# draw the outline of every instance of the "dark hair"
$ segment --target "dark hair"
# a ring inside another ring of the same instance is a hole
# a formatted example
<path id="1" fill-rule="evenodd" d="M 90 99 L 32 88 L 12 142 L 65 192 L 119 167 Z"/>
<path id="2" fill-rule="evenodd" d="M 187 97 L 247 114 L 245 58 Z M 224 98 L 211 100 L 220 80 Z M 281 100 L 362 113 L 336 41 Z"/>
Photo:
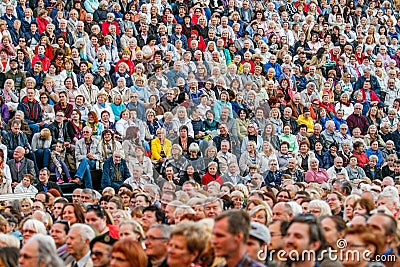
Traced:
<path id="1" fill-rule="evenodd" d="M 308 231 L 309 239 L 310 243 L 315 242 L 320 242 L 321 244 L 318 249 L 316 249 L 317 254 L 321 249 L 325 247 L 326 242 L 323 229 L 322 227 L 315 216 L 311 214 L 298 214 L 292 219 L 288 225 L 288 230 L 292 224 L 296 223 L 307 224 L 309 227 L 309 233 Z"/>
<path id="2" fill-rule="evenodd" d="M 61 215 L 63 214 L 66 207 L 71 206 L 73 207 L 75 216 L 77 221 L 77 223 L 85 223 L 85 217 L 84 212 L 80 205 L 78 204 L 73 203 L 69 203 L 65 205 L 62 210 Z"/>
<path id="3" fill-rule="evenodd" d="M 239 233 L 243 233 L 243 238 L 242 243 L 246 243 L 249 236 L 250 224 L 250 218 L 248 214 L 248 213 L 243 210 L 242 210 L 232 209 L 234 210 L 229 210 L 222 213 L 215 218 L 215 222 L 217 222 L 223 219 L 227 218 L 228 220 L 228 229 L 229 233 L 235 235 Z"/>
<path id="4" fill-rule="evenodd" d="M 165 216 L 164 212 L 159 209 L 155 206 L 154 205 L 150 205 L 149 207 L 144 208 L 142 213 L 144 214 L 147 211 L 155 212 L 157 222 L 161 222 L 160 223 L 164 221 L 165 217 Z"/>

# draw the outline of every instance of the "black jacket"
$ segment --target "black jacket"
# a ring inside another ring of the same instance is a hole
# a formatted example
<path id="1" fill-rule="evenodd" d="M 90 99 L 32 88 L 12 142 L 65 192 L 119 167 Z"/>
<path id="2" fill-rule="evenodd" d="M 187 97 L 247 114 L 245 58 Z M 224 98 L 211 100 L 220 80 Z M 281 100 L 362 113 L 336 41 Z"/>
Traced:
<path id="1" fill-rule="evenodd" d="M 72 125 L 68 122 L 64 122 L 63 125 L 63 136 L 64 142 L 72 142 L 72 141 L 74 137 L 74 130 Z M 56 144 L 57 141 L 59 141 L 60 135 L 60 128 L 58 122 L 54 121 L 53 123 L 49 125 L 48 129 L 50 130 L 52 138 L 52 145 Z"/>
<path id="2" fill-rule="evenodd" d="M 57 183 L 50 181 L 49 180 L 47 184 L 47 188 L 45 191 L 44 185 L 40 180 L 35 186 L 39 192 L 46 192 L 50 189 L 55 189 L 59 191 L 62 197 L 63 194 L 61 189 Z"/>

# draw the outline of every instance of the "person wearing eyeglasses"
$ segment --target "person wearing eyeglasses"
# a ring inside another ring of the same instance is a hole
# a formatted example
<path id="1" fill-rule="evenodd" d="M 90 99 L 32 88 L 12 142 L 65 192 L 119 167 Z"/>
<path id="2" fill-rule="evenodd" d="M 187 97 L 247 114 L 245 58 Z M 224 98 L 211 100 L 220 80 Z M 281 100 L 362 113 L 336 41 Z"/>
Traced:
<path id="1" fill-rule="evenodd" d="M 59 267 L 65 266 L 64 262 L 57 256 L 56 248 L 53 241 L 51 237 L 44 234 L 37 234 L 28 241 L 22 248 L 20 252 L 19 265 L 23 267 L 36 266 Z"/>

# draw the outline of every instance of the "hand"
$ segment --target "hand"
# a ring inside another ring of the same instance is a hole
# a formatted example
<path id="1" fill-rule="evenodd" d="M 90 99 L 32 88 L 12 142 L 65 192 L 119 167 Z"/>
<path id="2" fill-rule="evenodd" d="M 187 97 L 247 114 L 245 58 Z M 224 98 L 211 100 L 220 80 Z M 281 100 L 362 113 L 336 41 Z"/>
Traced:
<path id="1" fill-rule="evenodd" d="M 58 170 L 61 175 L 62 173 L 62 168 L 60 167 L 59 166 Z"/>
<path id="2" fill-rule="evenodd" d="M 37 123 L 37 124 L 42 127 L 44 126 L 45 122 L 43 121 L 39 123 Z"/>
<path id="3" fill-rule="evenodd" d="M 12 188 L 15 188 L 18 184 L 18 182 L 14 182 L 11 184 Z"/>

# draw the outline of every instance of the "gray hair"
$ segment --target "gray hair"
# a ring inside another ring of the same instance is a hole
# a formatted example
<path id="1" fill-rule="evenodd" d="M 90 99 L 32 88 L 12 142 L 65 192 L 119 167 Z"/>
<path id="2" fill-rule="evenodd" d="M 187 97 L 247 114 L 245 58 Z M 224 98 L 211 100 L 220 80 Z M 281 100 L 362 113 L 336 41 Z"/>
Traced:
<path id="1" fill-rule="evenodd" d="M 30 238 L 25 245 L 29 244 L 32 242 L 37 242 L 38 256 L 37 254 L 38 260 L 38 265 L 42 265 L 40 264 L 43 263 L 48 267 L 61 267 L 65 266 L 64 262 L 58 256 L 56 250 L 56 246 L 54 241 L 53 238 L 45 234 L 36 234 Z"/>
<path id="2" fill-rule="evenodd" d="M 95 236 L 95 233 L 93 229 L 89 226 L 85 224 L 80 223 L 76 223 L 71 226 L 70 231 L 76 228 L 79 230 L 79 234 L 80 234 L 82 242 L 83 241 L 87 240 L 91 241 Z"/>
<path id="3" fill-rule="evenodd" d="M 171 227 L 169 225 L 163 224 L 154 224 L 150 226 L 150 229 L 159 229 L 161 230 L 161 234 L 163 238 L 169 239 L 170 237 L 171 231 Z"/>
<path id="4" fill-rule="evenodd" d="M 311 200 L 309 203 L 308 209 L 313 208 L 318 208 L 320 211 L 320 216 L 325 216 L 323 215 L 332 216 L 332 213 L 330 208 L 328 204 L 324 201 L 315 199 L 316 200 Z"/>
<path id="5" fill-rule="evenodd" d="M 46 235 L 47 233 L 44 223 L 38 220 L 34 219 L 28 219 L 23 225 L 23 230 L 30 229 L 37 231 L 36 232 L 36 233 Z"/>

